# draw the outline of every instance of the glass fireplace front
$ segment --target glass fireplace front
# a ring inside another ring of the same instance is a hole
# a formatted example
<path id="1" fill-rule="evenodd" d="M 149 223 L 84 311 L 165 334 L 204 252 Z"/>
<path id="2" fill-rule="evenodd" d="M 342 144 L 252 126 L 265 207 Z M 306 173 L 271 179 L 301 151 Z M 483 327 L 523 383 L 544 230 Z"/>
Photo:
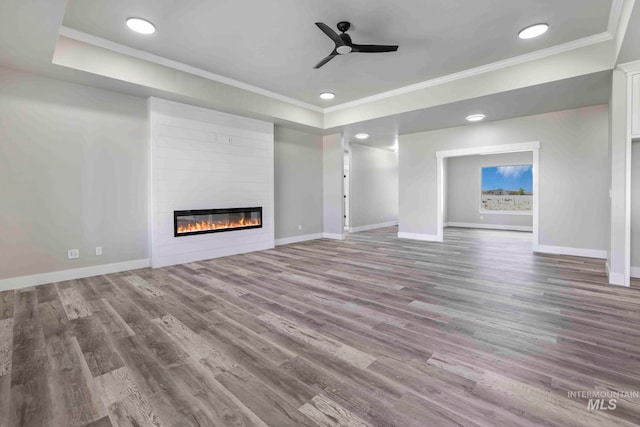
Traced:
<path id="1" fill-rule="evenodd" d="M 262 207 L 254 207 L 252 208 L 207 209 L 205 210 L 190 210 L 174 211 L 174 236 L 176 237 L 199 234 L 232 231 L 242 229 L 262 228 Z"/>

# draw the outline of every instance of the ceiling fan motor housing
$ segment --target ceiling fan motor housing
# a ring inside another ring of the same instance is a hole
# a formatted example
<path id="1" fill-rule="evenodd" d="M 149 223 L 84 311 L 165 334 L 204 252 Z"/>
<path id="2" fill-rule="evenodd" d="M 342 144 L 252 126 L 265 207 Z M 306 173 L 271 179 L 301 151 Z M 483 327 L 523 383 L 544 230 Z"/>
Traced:
<path id="1" fill-rule="evenodd" d="M 335 51 L 339 54 L 347 54 L 349 53 L 354 49 L 351 47 L 352 43 L 351 37 L 347 34 L 343 33 L 339 35 L 340 39 L 344 42 L 344 46 L 337 46 Z"/>

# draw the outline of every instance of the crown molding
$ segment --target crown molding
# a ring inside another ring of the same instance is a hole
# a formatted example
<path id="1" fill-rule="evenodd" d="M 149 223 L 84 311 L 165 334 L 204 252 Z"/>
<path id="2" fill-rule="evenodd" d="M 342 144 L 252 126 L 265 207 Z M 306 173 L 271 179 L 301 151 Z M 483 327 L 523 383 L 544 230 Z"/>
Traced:
<path id="1" fill-rule="evenodd" d="M 620 64 L 616 67 L 622 70 L 626 73 L 629 74 L 635 74 L 640 73 L 640 60 L 637 61 L 629 62 L 628 63 Z"/>
<path id="2" fill-rule="evenodd" d="M 107 49 L 126 55 L 181 71 L 261 95 L 307 109 L 317 112 L 324 113 L 324 108 L 314 105 L 274 92 L 214 73 L 176 61 L 133 48 L 77 30 L 65 26 L 61 26 L 59 34 L 68 38 Z"/>
<path id="3" fill-rule="evenodd" d="M 399 88 L 349 102 L 330 107 L 324 109 L 325 113 L 333 112 L 359 106 L 368 103 L 381 100 L 395 96 L 404 94 L 462 79 L 498 70 L 512 66 L 544 58 L 558 54 L 581 48 L 612 40 L 613 36 L 607 32 L 594 35 L 555 46 L 481 66 L 429 80 Z"/>
<path id="4" fill-rule="evenodd" d="M 625 0 L 612 0 L 612 4 L 609 17 L 607 29 L 607 33 L 611 34 L 613 37 L 617 34 L 624 5 Z"/>

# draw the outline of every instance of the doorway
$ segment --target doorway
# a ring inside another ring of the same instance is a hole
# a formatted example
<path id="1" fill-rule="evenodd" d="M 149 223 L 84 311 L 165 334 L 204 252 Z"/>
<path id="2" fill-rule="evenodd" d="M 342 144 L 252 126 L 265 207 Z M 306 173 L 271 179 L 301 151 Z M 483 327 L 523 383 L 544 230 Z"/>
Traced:
<path id="1" fill-rule="evenodd" d="M 533 192 L 532 197 L 533 201 L 532 218 L 532 251 L 538 251 L 539 247 L 538 219 L 539 201 L 539 154 L 540 142 L 536 142 L 469 148 L 436 152 L 437 164 L 437 241 L 443 241 L 444 235 L 445 186 L 446 182 L 445 177 L 445 159 L 466 156 L 499 154 L 523 152 L 528 151 L 532 152 L 532 164 L 531 169 L 533 185 Z"/>

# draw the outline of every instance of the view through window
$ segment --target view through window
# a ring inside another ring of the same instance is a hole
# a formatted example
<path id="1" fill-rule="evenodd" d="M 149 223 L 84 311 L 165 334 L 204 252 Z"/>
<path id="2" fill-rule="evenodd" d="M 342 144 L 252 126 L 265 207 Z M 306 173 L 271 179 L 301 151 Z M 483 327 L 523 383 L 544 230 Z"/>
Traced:
<path id="1" fill-rule="evenodd" d="M 533 187 L 532 164 L 526 164 L 524 165 L 486 167 L 481 169 L 481 211 L 500 211 L 504 213 L 511 212 L 523 213 L 532 212 L 533 208 Z"/>

